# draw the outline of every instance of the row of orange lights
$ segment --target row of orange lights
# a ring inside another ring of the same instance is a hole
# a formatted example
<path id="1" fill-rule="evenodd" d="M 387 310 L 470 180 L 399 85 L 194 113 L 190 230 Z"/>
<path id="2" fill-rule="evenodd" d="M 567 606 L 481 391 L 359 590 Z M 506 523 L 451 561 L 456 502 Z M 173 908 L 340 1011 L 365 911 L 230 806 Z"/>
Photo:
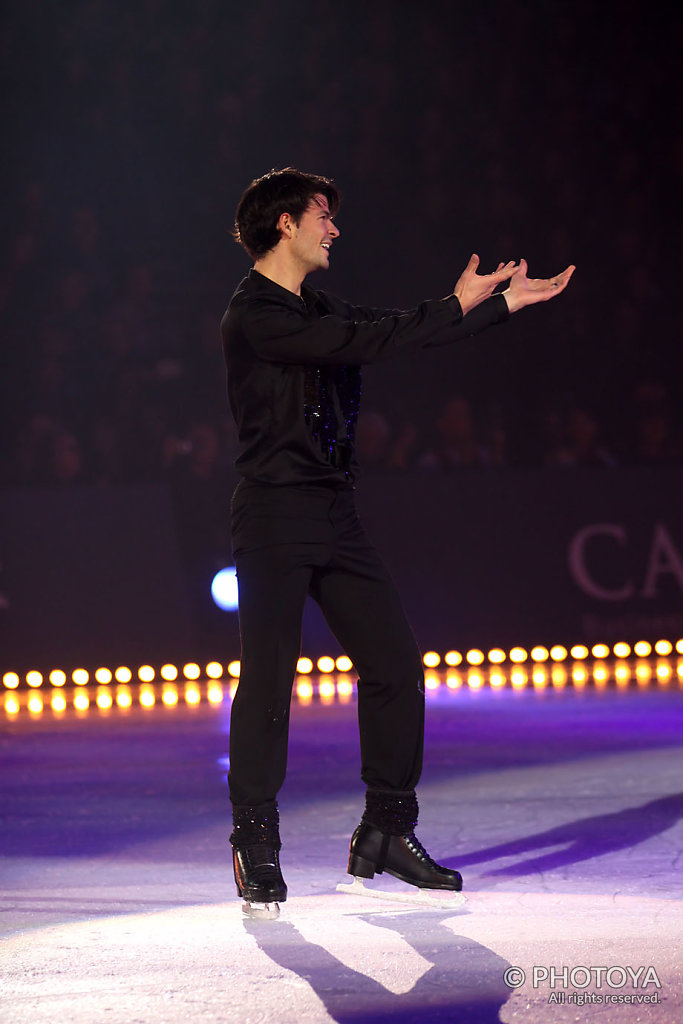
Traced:
<path id="1" fill-rule="evenodd" d="M 568 668 L 562 664 L 547 665 L 535 664 L 530 669 L 515 664 L 507 670 L 494 666 L 483 670 L 471 667 L 465 671 L 451 669 L 441 673 L 432 669 L 425 673 L 425 684 L 428 695 L 439 690 L 443 683 L 450 692 L 466 687 L 471 690 L 479 690 L 488 683 L 493 690 L 502 689 L 509 682 L 512 689 L 525 689 L 530 682 L 534 689 L 563 689 L 570 680 L 575 688 L 583 688 L 591 679 L 598 688 L 606 687 L 611 677 L 618 687 L 627 687 L 634 677 L 638 686 L 647 686 L 654 679 L 661 685 L 667 685 L 674 677 L 674 666 L 670 660 L 662 659 L 654 666 L 646 660 L 639 660 L 632 669 L 631 663 L 621 660 L 610 666 L 601 661 L 589 666 L 579 661 Z M 86 712 L 93 706 L 104 712 L 116 707 L 124 712 L 136 702 L 143 708 L 151 709 L 159 703 L 167 707 L 175 707 L 182 701 L 189 706 L 198 706 L 203 698 L 199 684 L 186 683 L 182 691 L 174 683 L 162 683 L 161 690 L 148 683 L 142 683 L 135 697 L 130 685 L 119 685 L 114 688 L 106 685 L 98 686 L 95 695 L 79 687 L 68 696 L 61 688 L 52 690 L 49 700 L 44 701 L 41 694 L 33 690 L 22 703 L 20 695 L 10 690 L 4 696 L 4 710 L 11 715 L 18 714 L 23 705 L 32 714 L 41 714 L 47 704 L 54 713 L 64 713 L 70 705 L 78 712 Z M 328 674 L 320 676 L 316 688 L 307 674 L 298 675 L 295 681 L 295 691 L 298 701 L 303 704 L 311 703 L 316 693 L 323 704 L 351 701 L 354 690 L 353 680 L 344 672 L 334 677 Z M 205 699 L 212 705 L 221 705 L 227 693 L 232 700 L 238 683 L 232 678 L 227 688 L 221 682 L 213 681 L 206 686 Z M 683 657 L 676 667 L 679 684 L 683 686 Z"/>
<path id="2" fill-rule="evenodd" d="M 551 647 L 535 646 L 529 650 L 518 646 L 507 651 L 495 647 L 487 652 L 474 648 L 464 653 L 456 650 L 449 651 L 443 656 L 435 651 L 427 651 L 423 657 L 425 668 L 434 669 L 443 663 L 450 668 L 455 668 L 465 663 L 474 668 L 483 664 L 499 665 L 508 661 L 518 665 L 530 661 L 541 664 L 547 661 L 562 662 L 568 658 L 579 661 L 592 657 L 601 660 L 611 656 L 623 659 L 633 655 L 644 659 L 654 653 L 665 658 L 674 652 L 683 654 L 683 638 L 674 643 L 668 640 L 660 640 L 652 644 L 647 641 L 639 641 L 632 646 L 623 642 L 612 645 L 596 644 L 589 648 L 581 643 L 568 648 L 558 644 Z M 202 669 L 198 663 L 190 662 L 181 667 L 171 664 L 162 665 L 157 673 L 164 682 L 173 682 L 181 678 L 188 681 L 198 680 L 203 674 L 210 679 L 220 679 L 227 675 L 236 679 L 240 674 L 240 661 L 233 660 L 224 667 L 220 662 L 211 661 Z M 101 685 L 113 683 L 127 684 L 133 680 L 133 670 L 125 665 L 112 669 L 101 666 L 92 673 L 83 668 L 77 668 L 70 673 L 71 681 L 78 686 L 84 686 L 93 681 Z M 324 656 L 317 659 L 316 666 L 321 673 L 328 674 L 333 671 L 348 672 L 354 666 L 347 656 L 332 657 Z M 51 686 L 60 687 L 67 685 L 68 677 L 64 670 L 55 668 L 46 675 Z M 137 680 L 148 684 L 156 679 L 157 671 L 150 664 L 137 668 Z M 3 674 L 3 683 L 6 689 L 15 689 L 21 685 L 21 678 L 17 672 L 8 671 Z M 43 673 L 33 670 L 26 673 L 25 682 L 30 687 L 36 688 L 42 686 L 45 680 Z M 315 664 L 309 657 L 300 657 L 296 668 L 299 674 L 311 674 Z"/>

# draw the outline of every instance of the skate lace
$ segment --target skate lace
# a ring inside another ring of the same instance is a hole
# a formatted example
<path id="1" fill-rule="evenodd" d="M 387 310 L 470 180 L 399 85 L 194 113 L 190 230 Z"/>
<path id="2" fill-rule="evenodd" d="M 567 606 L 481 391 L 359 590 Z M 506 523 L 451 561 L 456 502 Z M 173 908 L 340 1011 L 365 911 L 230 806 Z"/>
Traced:
<path id="1" fill-rule="evenodd" d="M 430 867 L 439 868 L 439 866 L 427 852 L 414 833 L 412 833 L 407 837 L 407 840 L 413 849 Z"/>

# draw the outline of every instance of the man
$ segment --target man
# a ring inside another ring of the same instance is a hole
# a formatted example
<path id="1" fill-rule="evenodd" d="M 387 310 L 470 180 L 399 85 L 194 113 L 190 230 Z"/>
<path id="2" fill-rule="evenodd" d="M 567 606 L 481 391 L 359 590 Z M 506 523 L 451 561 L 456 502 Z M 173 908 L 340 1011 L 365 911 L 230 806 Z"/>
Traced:
<path id="1" fill-rule="evenodd" d="M 473 335 L 527 305 L 551 298 L 566 287 L 574 267 L 549 280 L 529 280 L 525 262 L 500 264 L 494 274 L 478 275 L 478 257 L 473 255 L 450 296 L 424 302 L 411 311 L 359 308 L 302 284 L 310 272 L 329 267 L 331 248 L 340 235 L 333 219 L 340 203 L 337 188 L 330 179 L 287 168 L 256 179 L 243 194 L 236 211 L 235 236 L 255 262 L 235 293 L 221 323 L 231 408 L 238 427 L 241 451 L 235 465 L 242 477 L 232 502 L 233 550 L 237 569 L 242 650 L 240 679 L 231 712 L 229 785 L 233 811 L 233 863 L 238 892 L 248 904 L 283 902 L 287 891 L 280 869 L 277 794 L 285 778 L 291 689 L 299 653 L 302 611 L 308 593 L 318 602 L 332 630 L 358 670 L 358 709 L 361 749 L 361 777 L 367 788 L 365 813 L 351 840 L 348 872 L 366 879 L 384 870 L 420 888 L 460 890 L 460 874 L 434 863 L 414 835 L 418 812 L 415 790 L 422 767 L 424 712 L 423 663 L 391 578 L 363 531 L 354 508 L 354 432 L 360 397 L 360 366 L 402 351 L 447 344 Z M 494 288 L 507 280 L 507 291 L 494 295 Z"/>

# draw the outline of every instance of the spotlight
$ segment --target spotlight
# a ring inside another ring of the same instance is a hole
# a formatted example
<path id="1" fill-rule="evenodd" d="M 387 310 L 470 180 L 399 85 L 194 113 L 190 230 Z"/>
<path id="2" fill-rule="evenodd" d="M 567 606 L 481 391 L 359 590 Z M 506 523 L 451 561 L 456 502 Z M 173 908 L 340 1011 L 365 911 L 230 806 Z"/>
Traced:
<path id="1" fill-rule="evenodd" d="M 215 604 L 224 611 L 234 611 L 238 609 L 238 584 L 235 566 L 222 569 L 215 575 L 211 584 L 211 594 Z"/>

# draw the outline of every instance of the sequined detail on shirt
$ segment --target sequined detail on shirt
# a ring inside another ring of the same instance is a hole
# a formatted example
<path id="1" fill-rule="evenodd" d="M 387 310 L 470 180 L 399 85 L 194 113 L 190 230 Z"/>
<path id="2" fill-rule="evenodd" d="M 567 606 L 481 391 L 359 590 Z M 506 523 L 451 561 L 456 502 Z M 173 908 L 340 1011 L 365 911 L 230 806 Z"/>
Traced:
<path id="1" fill-rule="evenodd" d="M 361 395 L 361 375 L 358 366 L 309 366 L 305 368 L 304 387 L 304 411 L 305 421 L 313 437 L 318 443 L 327 460 L 335 467 L 347 469 L 354 448 L 356 423 Z"/>

